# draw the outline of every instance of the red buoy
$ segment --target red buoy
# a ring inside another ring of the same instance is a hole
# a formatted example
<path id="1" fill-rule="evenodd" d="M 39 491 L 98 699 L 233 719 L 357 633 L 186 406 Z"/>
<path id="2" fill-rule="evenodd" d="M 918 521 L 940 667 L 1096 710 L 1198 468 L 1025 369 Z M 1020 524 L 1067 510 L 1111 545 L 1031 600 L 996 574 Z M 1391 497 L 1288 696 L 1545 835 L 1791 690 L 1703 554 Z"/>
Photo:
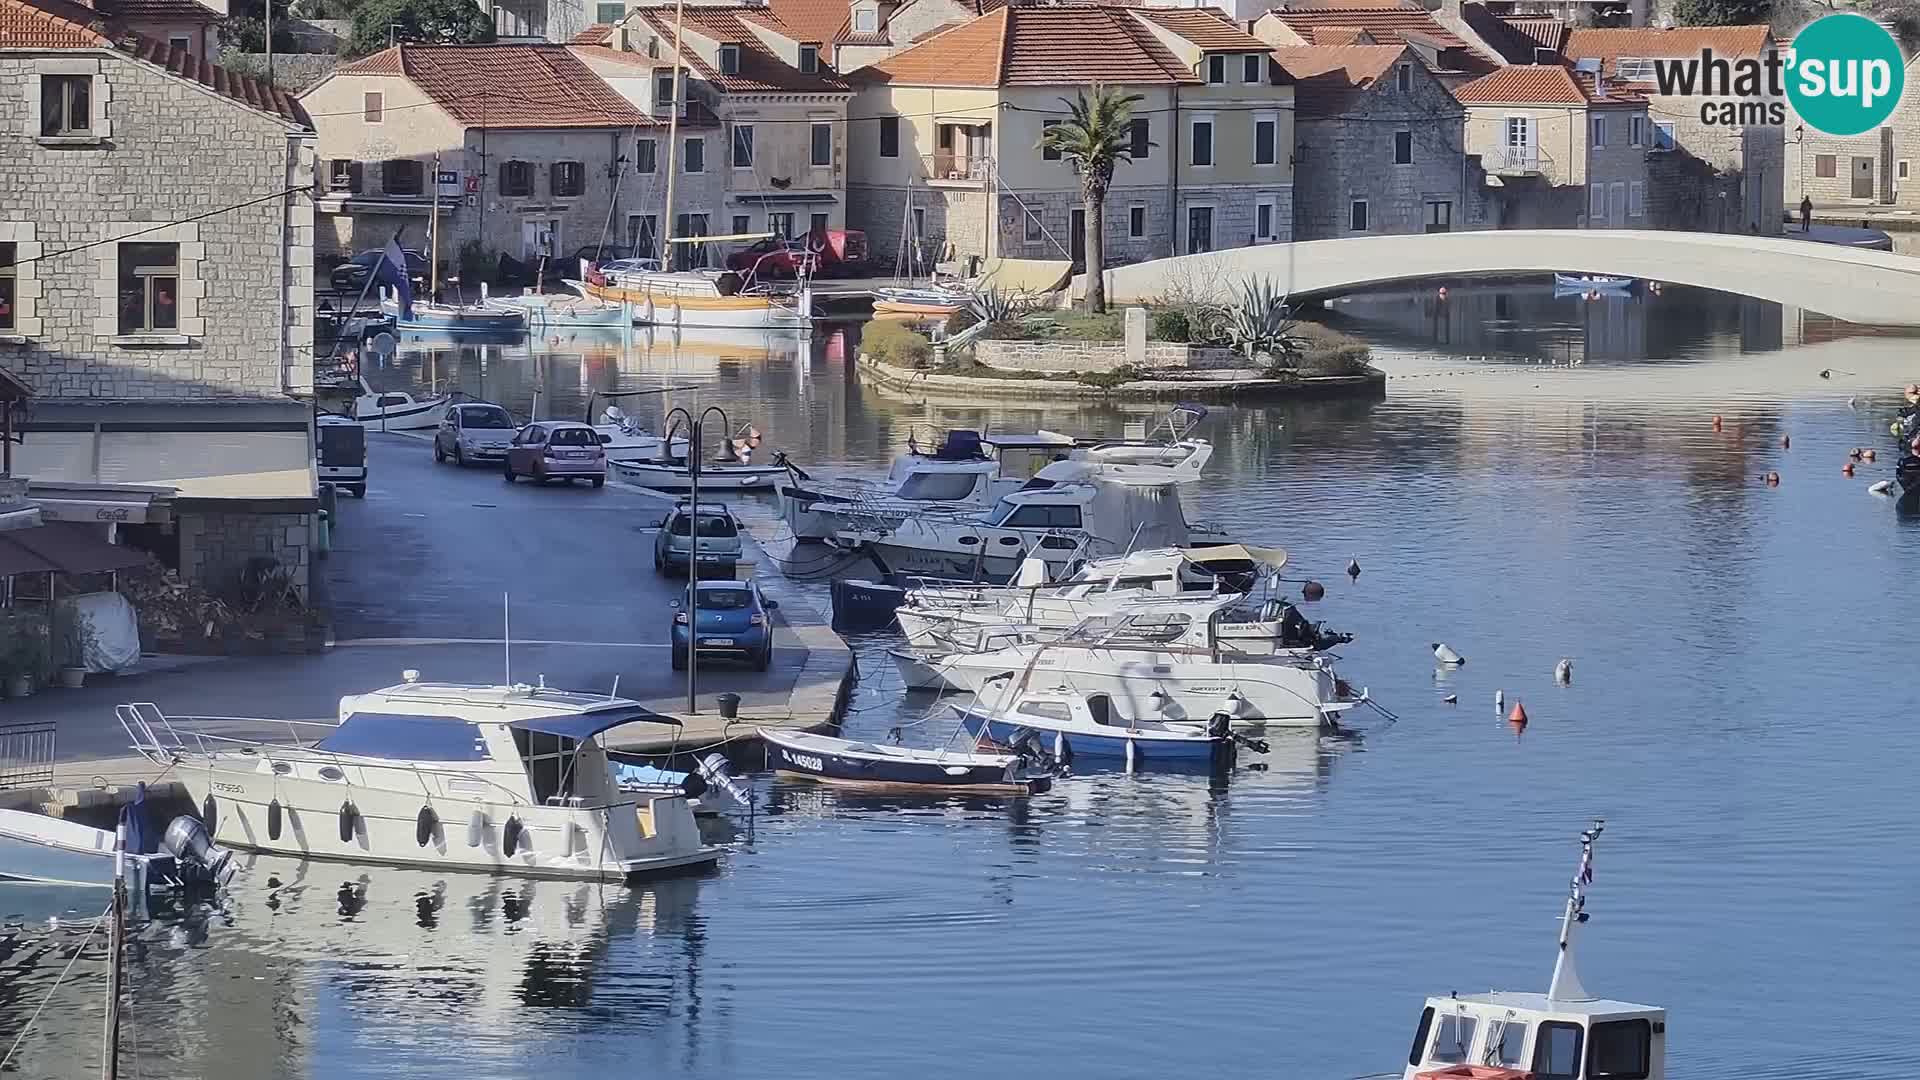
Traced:
<path id="1" fill-rule="evenodd" d="M 1842 465 L 1843 476 L 1852 477 L 1855 473 L 1855 468 L 1852 462 L 1850 461 Z"/>
<path id="2" fill-rule="evenodd" d="M 1517 701 L 1508 716 L 1508 722 L 1519 727 L 1524 727 L 1528 722 L 1528 717 L 1523 705 Z"/>
<path id="3" fill-rule="evenodd" d="M 1717 432 L 1723 430 L 1723 418 L 1717 414 L 1712 418 L 1712 429 Z"/>

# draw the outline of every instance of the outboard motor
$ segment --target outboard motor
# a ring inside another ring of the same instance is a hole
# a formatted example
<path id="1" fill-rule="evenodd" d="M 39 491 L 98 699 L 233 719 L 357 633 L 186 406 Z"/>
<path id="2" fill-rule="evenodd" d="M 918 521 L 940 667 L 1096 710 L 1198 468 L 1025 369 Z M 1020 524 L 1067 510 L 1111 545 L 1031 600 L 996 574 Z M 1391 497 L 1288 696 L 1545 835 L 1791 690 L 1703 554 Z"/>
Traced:
<path id="1" fill-rule="evenodd" d="M 693 773 L 693 777 L 702 778 L 708 790 L 724 791 L 737 806 L 747 806 L 752 801 L 749 793 L 731 773 L 727 759 L 716 751 L 699 758 L 697 771 Z"/>
<path id="2" fill-rule="evenodd" d="M 194 868 L 215 884 L 224 885 L 230 880 L 235 870 L 231 863 L 233 853 L 214 844 L 202 822 L 190 816 L 182 815 L 174 818 L 167 828 L 161 840 L 161 847 L 174 857 L 177 865 L 183 874 L 190 868 Z"/>

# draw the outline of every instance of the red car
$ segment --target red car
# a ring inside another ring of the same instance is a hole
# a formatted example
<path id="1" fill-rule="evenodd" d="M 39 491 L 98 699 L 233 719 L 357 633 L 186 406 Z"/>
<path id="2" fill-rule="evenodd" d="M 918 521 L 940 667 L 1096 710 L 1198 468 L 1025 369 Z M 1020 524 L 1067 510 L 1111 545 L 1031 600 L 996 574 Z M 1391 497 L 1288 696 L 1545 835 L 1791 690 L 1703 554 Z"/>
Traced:
<path id="1" fill-rule="evenodd" d="M 863 231 L 834 229 L 797 238 L 772 237 L 758 242 L 729 256 L 727 262 L 728 269 L 744 273 L 750 271 L 759 278 L 782 278 L 795 276 L 798 260 L 811 253 L 817 260 L 813 274 L 818 277 L 855 276 L 864 271 L 867 258 L 866 236 Z"/>

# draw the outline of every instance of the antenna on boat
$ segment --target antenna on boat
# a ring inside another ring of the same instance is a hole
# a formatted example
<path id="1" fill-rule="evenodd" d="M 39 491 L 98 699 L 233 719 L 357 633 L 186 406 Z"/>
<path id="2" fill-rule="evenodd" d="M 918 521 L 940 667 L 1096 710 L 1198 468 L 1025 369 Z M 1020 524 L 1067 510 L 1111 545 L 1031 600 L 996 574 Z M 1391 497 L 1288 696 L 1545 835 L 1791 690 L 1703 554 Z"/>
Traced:
<path id="1" fill-rule="evenodd" d="M 617 672 L 613 679 L 613 683 L 609 695 L 609 702 L 617 699 L 618 685 L 620 680 L 620 676 Z"/>
<path id="2" fill-rule="evenodd" d="M 1603 831 L 1605 819 L 1595 818 L 1591 827 L 1580 834 L 1581 852 L 1580 861 L 1571 883 L 1559 939 L 1558 953 L 1547 996 L 1549 1001 L 1591 1001 L 1593 997 L 1581 984 L 1575 967 L 1573 949 L 1576 928 L 1586 922 L 1588 917 L 1584 909 L 1587 888 L 1593 881 L 1592 844 Z"/>
<path id="3" fill-rule="evenodd" d="M 502 592 L 503 612 L 504 677 L 502 686 L 513 686 L 511 674 L 511 642 L 509 593 Z"/>

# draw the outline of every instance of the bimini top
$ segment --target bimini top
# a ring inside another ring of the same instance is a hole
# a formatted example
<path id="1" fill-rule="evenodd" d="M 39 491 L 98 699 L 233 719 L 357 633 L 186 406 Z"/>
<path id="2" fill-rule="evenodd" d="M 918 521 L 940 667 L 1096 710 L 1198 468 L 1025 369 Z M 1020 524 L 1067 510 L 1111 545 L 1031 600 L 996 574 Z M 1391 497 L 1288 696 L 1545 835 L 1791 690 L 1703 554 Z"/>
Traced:
<path id="1" fill-rule="evenodd" d="M 355 711 L 314 748 L 325 752 L 351 756 L 423 762 L 477 762 L 491 759 L 482 724 L 461 716 Z M 609 729 L 628 723 L 656 723 L 680 726 L 678 721 L 630 704 L 626 706 L 581 713 L 562 713 L 507 722 L 508 727 L 581 741 L 588 740 Z"/>
<path id="2" fill-rule="evenodd" d="M 633 700 L 519 684 L 508 686 L 407 682 L 362 694 L 341 697 L 339 713 L 343 728 L 353 715 L 373 714 L 434 719 L 477 725 L 495 724 L 575 738 L 587 738 L 620 724 L 637 722 L 679 726 L 678 721 L 649 710 Z"/>

